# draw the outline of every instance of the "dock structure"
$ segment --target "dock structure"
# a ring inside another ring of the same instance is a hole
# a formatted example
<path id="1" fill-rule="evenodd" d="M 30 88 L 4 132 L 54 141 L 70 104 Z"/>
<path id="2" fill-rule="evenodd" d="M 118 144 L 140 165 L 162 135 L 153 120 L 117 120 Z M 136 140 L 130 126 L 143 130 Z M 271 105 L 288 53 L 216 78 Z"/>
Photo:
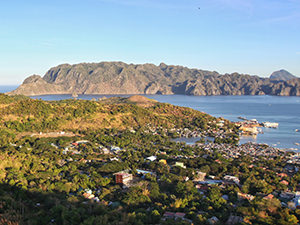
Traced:
<path id="1" fill-rule="evenodd" d="M 263 122 L 262 125 L 267 128 L 278 128 L 279 124 L 278 123 L 270 122 Z"/>

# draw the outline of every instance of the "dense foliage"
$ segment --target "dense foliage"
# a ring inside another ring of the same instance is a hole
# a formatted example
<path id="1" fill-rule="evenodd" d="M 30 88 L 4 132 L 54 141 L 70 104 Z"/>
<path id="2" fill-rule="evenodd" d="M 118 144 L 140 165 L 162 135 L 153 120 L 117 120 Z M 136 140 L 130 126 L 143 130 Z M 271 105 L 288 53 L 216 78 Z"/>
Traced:
<path id="1" fill-rule="evenodd" d="M 288 182 L 288 186 L 283 184 L 278 176 L 287 164 L 284 155 L 273 160 L 262 158 L 254 161 L 251 157 L 245 155 L 233 160 L 226 158 L 216 150 L 176 143 L 171 138 L 175 133 L 174 128 L 187 128 L 192 131 L 198 129 L 203 132 L 223 129 L 226 134 L 216 142 L 227 143 L 235 140 L 235 127 L 227 120 L 221 129 L 216 123 L 220 120 L 193 110 L 160 103 L 152 103 L 146 107 L 123 99 L 110 99 L 104 102 L 67 100 L 56 102 L 45 102 L 40 100 L 18 99 L 1 95 L 1 117 L 0 186 L 0 224 L 7 224 L 136 224 L 208 224 L 208 219 L 214 216 L 219 219 L 219 224 L 225 224 L 231 214 L 244 218 L 242 224 L 297 224 L 300 214 L 299 209 L 291 209 L 282 205 L 278 198 L 268 199 L 263 197 L 271 193 L 297 189 L 300 178 L 299 172 L 283 178 Z M 199 171 L 211 176 L 216 180 L 221 180 L 228 173 L 239 178 L 240 184 L 232 183 L 209 185 L 206 190 L 198 187 L 195 180 Z M 114 173 L 126 170 L 134 176 L 134 184 L 125 189 L 115 182 Z M 74 132 L 71 136 L 44 137 L 30 134 L 37 132 L 62 131 Z M 163 215 L 167 211 L 185 213 L 184 219 L 174 220 Z M 239 200 L 237 196 L 240 192 L 255 196 L 254 200 Z M 152 172 L 143 176 L 137 173 L 139 169 Z M 85 194 L 92 193 L 97 199 L 89 200 Z M 155 161 L 146 160 L 150 156 L 156 156 Z M 179 162 L 186 166 L 174 166 Z M 112 150 L 105 154 L 104 149 Z"/>

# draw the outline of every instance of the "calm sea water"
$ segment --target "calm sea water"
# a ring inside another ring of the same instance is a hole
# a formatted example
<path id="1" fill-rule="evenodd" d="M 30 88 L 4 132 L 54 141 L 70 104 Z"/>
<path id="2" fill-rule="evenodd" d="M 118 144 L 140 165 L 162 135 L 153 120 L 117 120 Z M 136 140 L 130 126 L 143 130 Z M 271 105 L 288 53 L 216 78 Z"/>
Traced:
<path id="1" fill-rule="evenodd" d="M 13 90 L 17 88 L 19 86 L 13 85 L 0 85 L 0 93 L 5 93 Z"/>
<path id="2" fill-rule="evenodd" d="M 260 122 L 270 121 L 279 123 L 279 127 L 277 129 L 269 128 L 262 128 L 264 133 L 265 134 L 258 134 L 256 138 L 250 137 L 242 137 L 240 142 L 241 144 L 250 141 L 258 143 L 266 143 L 275 147 L 300 150 L 299 146 L 294 143 L 300 143 L 300 132 L 295 132 L 296 128 L 300 130 L 300 97 L 290 97 L 268 96 L 190 96 L 177 95 L 173 96 L 148 96 L 159 101 L 192 108 L 209 114 L 218 117 L 222 117 L 234 121 L 240 121 L 237 117 L 241 116 L 250 119 L 256 119 Z"/>
<path id="3" fill-rule="evenodd" d="M 300 130 L 300 97 L 289 97 L 267 96 L 196 96 L 174 95 L 144 95 L 147 97 L 163 102 L 170 103 L 175 105 L 189 107 L 212 115 L 217 117 L 221 117 L 233 121 L 237 121 L 239 116 L 245 117 L 248 119 L 256 119 L 260 122 L 270 121 L 279 123 L 278 129 L 267 128 L 263 128 L 264 134 L 259 134 L 255 139 L 251 137 L 242 137 L 240 142 L 243 143 L 250 141 L 260 143 L 264 143 L 281 148 L 300 150 L 300 147 L 294 143 L 300 143 L 300 132 L 295 132 L 296 128 Z M 71 98 L 71 95 L 45 95 L 43 96 L 35 96 L 34 99 L 53 100 L 59 100 Z M 78 99 L 86 99 L 99 98 L 104 96 L 109 97 L 116 95 L 79 95 Z M 4 87 L 0 87 L 0 92 L 12 91 L 16 86 Z M 129 95 L 121 95 L 125 97 Z"/>

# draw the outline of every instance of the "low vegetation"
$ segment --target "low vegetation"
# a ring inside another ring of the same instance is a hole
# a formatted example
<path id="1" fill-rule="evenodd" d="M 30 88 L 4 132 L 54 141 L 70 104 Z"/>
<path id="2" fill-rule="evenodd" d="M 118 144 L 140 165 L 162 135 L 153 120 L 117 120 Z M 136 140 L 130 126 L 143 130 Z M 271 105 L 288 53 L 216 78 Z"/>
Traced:
<path id="1" fill-rule="evenodd" d="M 215 143 L 237 145 L 237 131 L 234 125 L 228 121 L 210 116 L 194 110 L 156 102 L 141 98 L 112 98 L 95 101 L 69 100 L 50 102 L 25 98 L 21 96 L 11 97 L 0 95 L 1 134 L 0 161 L 0 224 L 84 224 L 209 224 L 212 218 L 217 218 L 216 224 L 224 224 L 233 216 L 240 219 L 238 224 L 297 224 L 300 217 L 299 209 L 288 207 L 289 203 L 279 197 L 281 193 L 296 191 L 300 180 L 300 174 L 290 169 L 287 160 L 291 155 L 286 153 L 272 160 L 261 157 L 254 160 L 251 156 L 243 155 L 235 159 L 227 158 L 217 150 L 173 142 L 172 138 L 185 132 L 215 137 Z M 117 183 L 115 173 L 122 171 L 133 176 L 129 184 L 124 185 Z M 29 134 L 33 132 L 59 132 L 59 136 L 43 137 Z M 202 181 L 213 180 L 222 183 L 202 184 L 199 180 L 199 173 L 204 174 Z M 239 182 L 224 181 L 227 174 L 237 178 Z M 238 197 L 241 193 L 254 197 L 250 200 Z M 75 134 L 71 136 L 63 136 L 64 132 Z"/>

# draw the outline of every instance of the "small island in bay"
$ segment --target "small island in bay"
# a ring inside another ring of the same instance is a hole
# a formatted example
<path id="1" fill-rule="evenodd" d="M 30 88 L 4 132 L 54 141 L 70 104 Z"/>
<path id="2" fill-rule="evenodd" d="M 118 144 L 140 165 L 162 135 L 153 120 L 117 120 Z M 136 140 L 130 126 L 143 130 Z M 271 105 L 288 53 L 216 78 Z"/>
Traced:
<path id="1" fill-rule="evenodd" d="M 273 73 L 270 78 L 264 78 L 236 73 L 222 75 L 216 72 L 189 68 L 181 66 L 173 66 L 162 63 L 158 66 L 151 64 L 128 64 L 121 62 L 102 62 L 100 63 L 82 63 L 73 65 L 63 64 L 52 68 L 42 77 L 38 75 L 33 75 L 25 79 L 22 85 L 15 90 L 8 93 L 10 95 L 20 94 L 28 96 L 67 94 L 153 94 L 158 94 L 169 95 L 176 94 L 205 96 L 210 95 L 266 95 L 289 96 L 300 96 L 300 79 L 283 70 Z"/>

